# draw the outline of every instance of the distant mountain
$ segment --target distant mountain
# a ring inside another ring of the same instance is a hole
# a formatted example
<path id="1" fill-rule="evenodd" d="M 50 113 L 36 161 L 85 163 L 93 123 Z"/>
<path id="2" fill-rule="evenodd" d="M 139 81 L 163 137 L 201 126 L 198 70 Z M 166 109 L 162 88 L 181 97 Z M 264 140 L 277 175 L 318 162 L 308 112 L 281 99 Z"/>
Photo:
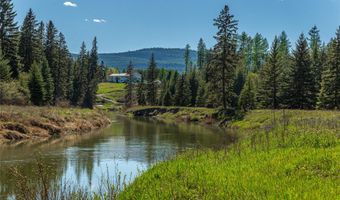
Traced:
<path id="1" fill-rule="evenodd" d="M 185 68 L 184 58 L 184 54 L 185 50 L 183 49 L 165 48 L 147 48 L 149 49 L 144 49 L 133 51 L 118 53 L 111 53 L 99 54 L 99 61 L 104 61 L 105 65 L 113 67 L 116 67 L 120 69 L 125 69 L 129 62 L 132 61 L 134 66 L 139 69 L 144 69 L 148 67 L 149 60 L 152 53 L 154 53 L 157 64 L 159 68 L 175 69 L 182 72 Z M 197 51 L 190 51 L 192 62 L 196 62 L 197 56 Z"/>

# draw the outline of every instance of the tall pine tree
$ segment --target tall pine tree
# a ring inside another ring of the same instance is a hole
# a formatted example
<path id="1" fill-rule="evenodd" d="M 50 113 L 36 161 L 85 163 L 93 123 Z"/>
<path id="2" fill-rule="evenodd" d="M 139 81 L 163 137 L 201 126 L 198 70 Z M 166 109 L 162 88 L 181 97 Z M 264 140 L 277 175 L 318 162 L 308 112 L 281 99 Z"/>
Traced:
<path id="1" fill-rule="evenodd" d="M 146 95 L 147 99 L 147 103 L 150 105 L 156 105 L 157 99 L 157 81 L 156 83 L 157 75 L 157 66 L 155 61 L 154 54 L 152 54 L 150 60 L 149 66 L 147 72 L 147 93 Z"/>
<path id="2" fill-rule="evenodd" d="M 334 38 L 331 42 L 329 52 L 329 56 L 326 68 L 324 72 L 323 73 L 322 78 L 321 89 L 319 97 L 318 107 L 324 109 L 340 109 L 340 26 L 337 31 L 335 39 Z"/>
<path id="3" fill-rule="evenodd" d="M 33 63 L 32 67 L 30 71 L 30 76 L 29 80 L 28 85 L 30 91 L 30 95 L 31 95 L 30 99 L 33 104 L 37 106 L 40 106 L 44 104 L 44 98 L 45 94 L 43 76 L 42 78 L 41 70 L 40 66 L 36 63 Z"/>
<path id="4" fill-rule="evenodd" d="M 313 91 L 315 86 L 313 74 L 311 64 L 311 60 L 309 52 L 308 44 L 307 40 L 302 33 L 297 41 L 296 48 L 293 53 L 293 67 L 292 71 L 290 75 L 291 80 L 289 82 L 289 94 L 288 100 L 289 104 L 289 108 L 298 109 L 310 109 L 314 108 L 314 101 L 315 97 Z"/>
<path id="5" fill-rule="evenodd" d="M 212 62 L 211 60 L 209 70 L 211 75 L 210 88 L 213 93 L 217 96 L 213 98 L 216 105 L 221 105 L 225 110 L 230 106 L 234 106 L 231 104 L 234 95 L 233 90 L 233 85 L 237 55 L 236 56 L 237 33 L 237 28 L 238 22 L 234 20 L 234 16 L 230 13 L 228 5 L 226 5 L 218 17 L 214 21 L 214 25 L 219 29 L 215 37 L 218 43 L 214 46 Z"/>
<path id="6" fill-rule="evenodd" d="M 24 20 L 23 24 L 21 28 L 21 32 L 19 46 L 19 55 L 20 55 L 22 59 L 23 69 L 24 72 L 29 72 L 33 62 L 42 62 L 39 60 L 39 52 L 38 47 L 39 49 L 38 42 L 39 42 L 38 37 L 37 26 L 38 26 L 35 14 L 33 12 L 30 8 Z"/>
<path id="7" fill-rule="evenodd" d="M 19 35 L 17 22 L 15 22 L 16 13 L 14 9 L 13 3 L 9 0 L 0 0 L 0 41 L 2 49 L 2 52 L 5 58 L 9 61 L 9 65 L 11 66 L 11 74 L 13 78 L 18 78 L 19 76 L 19 72 L 21 71 L 20 60 L 18 54 L 18 43 Z"/>
<path id="8" fill-rule="evenodd" d="M 265 108 L 267 108 L 278 109 L 280 100 L 279 99 L 279 93 L 281 73 L 282 73 L 280 64 L 279 63 L 279 41 L 277 37 L 275 37 L 266 63 L 264 68 L 261 71 L 260 76 L 261 84 L 260 82 L 260 87 L 258 93 L 260 101 L 261 106 Z"/>

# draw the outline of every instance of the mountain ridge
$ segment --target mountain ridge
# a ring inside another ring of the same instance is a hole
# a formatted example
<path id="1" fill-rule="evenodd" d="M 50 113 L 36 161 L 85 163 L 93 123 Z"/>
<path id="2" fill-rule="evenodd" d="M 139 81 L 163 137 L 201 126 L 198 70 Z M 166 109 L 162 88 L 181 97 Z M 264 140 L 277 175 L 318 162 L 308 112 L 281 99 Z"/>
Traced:
<path id="1" fill-rule="evenodd" d="M 131 60 L 135 68 L 139 69 L 143 69 L 147 68 L 152 53 L 154 54 L 157 65 L 159 68 L 174 69 L 172 70 L 184 71 L 185 67 L 184 57 L 185 49 L 179 48 L 166 48 L 156 47 L 152 48 L 145 48 L 137 50 L 115 53 L 98 53 L 99 58 L 99 62 L 103 61 L 106 66 L 118 68 L 120 70 L 124 70 Z M 195 62 L 197 58 L 197 52 L 191 49 L 190 56 L 192 61 Z M 78 54 L 72 54 L 74 58 Z"/>

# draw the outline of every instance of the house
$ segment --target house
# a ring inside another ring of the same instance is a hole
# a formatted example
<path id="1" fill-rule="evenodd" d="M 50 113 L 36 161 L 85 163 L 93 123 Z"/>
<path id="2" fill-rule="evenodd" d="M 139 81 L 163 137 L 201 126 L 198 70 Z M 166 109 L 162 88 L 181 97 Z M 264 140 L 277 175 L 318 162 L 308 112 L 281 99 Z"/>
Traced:
<path id="1" fill-rule="evenodd" d="M 125 73 L 119 73 L 117 74 L 113 74 L 109 75 L 108 80 L 108 82 L 121 83 L 126 83 L 129 77 L 129 74 Z M 141 76 L 138 72 L 134 72 L 133 75 L 133 82 L 137 82 L 141 80 Z"/>

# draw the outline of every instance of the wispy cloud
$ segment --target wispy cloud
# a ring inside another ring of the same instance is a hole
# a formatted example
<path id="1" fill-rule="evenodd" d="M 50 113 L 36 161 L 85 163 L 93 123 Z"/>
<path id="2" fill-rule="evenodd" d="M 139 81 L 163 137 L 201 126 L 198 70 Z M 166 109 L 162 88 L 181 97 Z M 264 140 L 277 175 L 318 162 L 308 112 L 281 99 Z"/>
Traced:
<path id="1" fill-rule="evenodd" d="M 98 23 L 105 23 L 108 22 L 104 19 L 93 19 L 93 22 Z"/>
<path id="2" fill-rule="evenodd" d="M 66 1 L 66 3 L 65 1 L 63 5 L 67 7 L 75 7 L 79 6 L 75 3 L 68 1 Z"/>

